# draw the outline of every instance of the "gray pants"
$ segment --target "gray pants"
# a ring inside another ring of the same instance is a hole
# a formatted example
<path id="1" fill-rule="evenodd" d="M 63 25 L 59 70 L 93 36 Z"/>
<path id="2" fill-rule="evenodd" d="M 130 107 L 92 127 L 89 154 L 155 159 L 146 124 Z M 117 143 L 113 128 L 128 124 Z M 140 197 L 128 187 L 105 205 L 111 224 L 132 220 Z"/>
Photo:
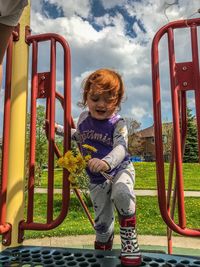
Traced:
<path id="1" fill-rule="evenodd" d="M 133 188 L 134 184 L 135 176 L 134 169 L 130 170 L 131 169 L 125 169 L 118 172 L 115 177 L 113 183 L 107 180 L 102 184 L 90 184 L 90 191 L 91 199 L 93 204 L 95 215 L 95 223 L 96 237 L 96 241 L 103 242 L 107 242 L 114 231 L 114 207 L 116 208 L 120 217 L 124 218 L 133 216 L 135 213 L 135 206 L 136 200 Z"/>

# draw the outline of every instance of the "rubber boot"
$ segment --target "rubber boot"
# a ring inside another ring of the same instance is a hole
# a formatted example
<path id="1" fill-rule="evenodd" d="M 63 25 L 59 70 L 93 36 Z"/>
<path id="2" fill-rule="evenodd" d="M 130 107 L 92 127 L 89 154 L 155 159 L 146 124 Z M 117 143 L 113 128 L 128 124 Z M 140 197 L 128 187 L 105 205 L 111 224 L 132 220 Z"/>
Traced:
<path id="1" fill-rule="evenodd" d="M 141 258 L 141 254 L 138 243 L 135 225 L 136 225 L 136 219 L 134 215 L 133 217 L 129 218 L 122 218 L 120 223 L 120 227 L 121 247 L 121 262 L 122 266 L 137 266 L 141 265 L 142 260 Z"/>
<path id="2" fill-rule="evenodd" d="M 108 241 L 104 243 L 99 241 L 95 241 L 94 245 L 95 249 L 102 250 L 112 250 L 114 235 L 115 234 L 112 234 Z"/>

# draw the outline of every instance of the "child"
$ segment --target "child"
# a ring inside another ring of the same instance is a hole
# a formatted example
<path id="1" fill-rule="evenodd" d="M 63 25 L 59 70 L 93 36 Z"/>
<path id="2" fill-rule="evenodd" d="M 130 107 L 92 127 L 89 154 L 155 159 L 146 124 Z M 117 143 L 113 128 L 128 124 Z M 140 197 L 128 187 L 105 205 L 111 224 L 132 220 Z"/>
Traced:
<path id="1" fill-rule="evenodd" d="M 28 5 L 28 0 L 17 0 L 13 1 L 9 0 L 5 1 L 6 0 L 0 0 L 0 88 L 1 90 L 2 74 L 2 67 L 3 59 L 8 43 L 11 34 L 14 29 L 14 26 L 16 26 L 19 20 L 25 6 Z"/>
<path id="2" fill-rule="evenodd" d="M 87 155 L 88 151 L 82 147 L 83 143 L 96 148 L 98 152 L 92 152 L 92 157 L 89 161 L 86 170 L 90 178 L 90 192 L 95 214 L 95 226 L 96 234 L 95 249 L 107 250 L 111 250 L 114 236 L 114 206 L 117 210 L 120 224 L 121 248 L 121 263 L 125 266 L 137 266 L 141 264 L 141 255 L 137 241 L 135 225 L 136 225 L 136 218 L 135 214 L 136 208 L 136 200 L 133 188 L 135 180 L 135 173 L 127 151 L 127 128 L 124 120 L 117 113 L 124 94 L 124 86 L 120 75 L 115 71 L 108 69 L 99 69 L 90 75 L 83 83 L 83 99 L 81 105 L 85 108 L 87 105 L 89 111 L 86 111 L 81 114 L 77 125 L 77 130 L 74 136 L 79 145 L 82 155 Z M 57 132 L 62 132 L 63 128 L 57 125 Z M 113 177 L 112 182 L 104 177 L 107 176 Z"/>

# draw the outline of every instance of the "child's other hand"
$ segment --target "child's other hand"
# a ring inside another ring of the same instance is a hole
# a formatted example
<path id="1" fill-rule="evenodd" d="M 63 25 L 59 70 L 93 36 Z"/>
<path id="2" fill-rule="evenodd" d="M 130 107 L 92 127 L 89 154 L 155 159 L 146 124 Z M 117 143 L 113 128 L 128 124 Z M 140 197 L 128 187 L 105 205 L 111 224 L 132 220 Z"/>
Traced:
<path id="1" fill-rule="evenodd" d="M 43 130 L 47 132 L 48 131 L 49 121 L 50 120 L 45 119 L 45 121 L 43 125 Z"/>
<path id="2" fill-rule="evenodd" d="M 96 172 L 96 173 L 104 171 L 102 172 L 104 172 L 109 170 L 110 168 L 108 164 L 104 161 L 100 159 L 96 158 L 93 158 L 88 161 L 88 166 L 91 172 Z"/>

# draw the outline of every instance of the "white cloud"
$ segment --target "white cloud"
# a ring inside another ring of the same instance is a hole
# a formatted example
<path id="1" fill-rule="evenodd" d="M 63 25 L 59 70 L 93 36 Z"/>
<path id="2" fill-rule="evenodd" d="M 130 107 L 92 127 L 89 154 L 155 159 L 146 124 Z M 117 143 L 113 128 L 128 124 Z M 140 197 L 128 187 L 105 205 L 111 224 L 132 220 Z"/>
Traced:
<path id="1" fill-rule="evenodd" d="M 152 116 L 142 107 L 133 107 L 131 110 L 131 114 L 135 120 L 136 119 L 138 121 L 140 121 L 144 118 L 142 117 L 148 116 L 146 117 Z"/>
<path id="2" fill-rule="evenodd" d="M 42 9 L 42 0 L 38 0 L 34 1 L 31 1 L 30 5 L 31 3 L 31 10 L 35 10 L 33 11 L 36 12 L 40 13 Z"/>
<path id="3" fill-rule="evenodd" d="M 113 8 L 117 5 L 122 6 L 125 4 L 126 4 L 127 1 L 125 0 L 112 0 L 106 1 L 108 0 L 102 0 L 102 5 L 103 5 L 105 9 L 109 9 Z"/>
<path id="4" fill-rule="evenodd" d="M 142 126 L 150 126 L 145 123 L 152 124 L 152 99 L 151 76 L 151 46 L 152 40 L 157 30 L 168 22 L 165 13 L 167 14 L 169 20 L 175 20 L 188 17 L 195 12 L 199 7 L 199 1 L 179 0 L 179 5 L 173 5 L 166 9 L 166 1 L 156 0 L 129 1 L 125 0 L 121 1 L 115 0 L 110 1 L 102 0 L 102 4 L 108 12 L 104 16 L 94 18 L 93 22 L 101 28 L 97 30 L 86 18 L 93 18 L 91 11 L 90 1 L 65 1 L 51 0 L 48 2 L 53 3 L 63 10 L 65 16 L 55 19 L 47 18 L 40 12 L 41 6 L 39 0 L 34 5 L 32 12 L 32 19 L 31 26 L 34 32 L 40 33 L 51 32 L 55 32 L 65 37 L 69 44 L 71 49 L 72 61 L 72 106 L 73 116 L 77 117 L 81 111 L 76 104 L 81 98 L 81 93 L 80 85 L 82 80 L 92 71 L 98 68 L 105 67 L 114 68 L 122 74 L 126 87 L 127 100 L 122 105 L 121 113 L 125 116 L 134 115 L 143 123 Z M 165 113 L 169 112 L 171 105 L 170 101 L 169 76 L 164 74 L 168 73 L 168 59 L 166 38 L 161 42 L 160 53 L 160 64 L 162 80 L 162 106 Z M 112 15 L 109 13 L 109 9 L 117 5 L 126 9 L 127 13 L 132 17 L 138 19 L 133 23 L 132 28 L 137 36 L 133 38 L 126 34 L 125 26 L 127 22 L 119 11 Z M 188 45 L 183 41 L 185 33 L 181 33 L 176 39 L 178 44 L 177 53 L 177 57 L 181 60 L 187 60 L 182 57 L 184 49 L 188 50 Z M 169 4 L 175 1 L 167 1 Z"/>
<path id="5" fill-rule="evenodd" d="M 57 33 L 64 36 L 68 41 L 74 41 L 74 40 L 78 43 L 85 45 L 91 41 L 98 41 L 98 40 L 101 36 L 89 23 L 88 21 L 85 21 L 81 18 L 77 16 L 73 16 L 68 19 L 64 17 L 60 17 L 56 19 L 52 19 L 43 17 L 42 14 L 38 13 L 32 12 L 32 16 L 31 25 L 32 28 L 35 33 L 44 33 L 48 32 Z"/>
<path id="6" fill-rule="evenodd" d="M 48 2 L 52 4 L 55 4 L 57 7 L 62 9 L 66 17 L 71 17 L 75 15 L 73 14 L 76 14 L 82 17 L 87 18 L 89 15 L 91 6 L 90 5 L 90 1 L 88 0 L 83 0 L 85 1 L 79 0 L 47 0 L 49 1 L 45 0 Z"/>
<path id="7" fill-rule="evenodd" d="M 126 99 L 122 105 L 121 114 L 126 117 L 130 116 L 138 120 L 142 123 L 142 127 L 148 127 L 153 123 L 152 118 L 151 53 L 151 46 L 152 40 L 156 32 L 168 22 L 165 13 L 170 21 L 193 17 L 199 17 L 199 14 L 193 14 L 199 9 L 199 0 L 179 0 L 179 5 L 172 5 L 166 9 L 166 3 L 172 3 L 176 0 L 143 0 L 139 1 L 117 0 L 102 0 L 102 4 L 107 11 L 103 16 L 95 17 L 91 12 L 91 1 L 87 0 L 49 0 L 48 2 L 54 4 L 58 9 L 63 11 L 64 17 L 53 19 L 49 16 L 47 11 L 43 14 L 42 0 L 31 1 L 31 22 L 32 34 L 52 32 L 60 34 L 66 39 L 69 44 L 71 49 L 72 69 L 72 115 L 76 119 L 82 110 L 76 104 L 81 98 L 81 82 L 88 74 L 98 68 L 106 67 L 116 69 L 123 77 L 126 89 Z M 160 63 L 162 110 L 162 116 L 170 118 L 171 114 L 171 103 L 167 45 L 167 41 L 165 37 L 160 42 Z M 191 60 L 190 45 L 185 41 L 190 39 L 189 33 L 185 36 L 187 30 L 179 30 L 175 32 L 176 52 L 176 58 L 178 62 Z M 126 34 L 126 23 L 128 22 L 119 10 L 113 14 L 109 13 L 109 9 L 117 7 L 124 8 L 131 18 L 137 18 L 131 26 L 137 36 L 134 38 Z M 39 71 L 49 71 L 49 48 L 46 44 L 41 46 L 39 65 Z M 57 89 L 62 92 L 63 83 L 62 64 L 63 55 L 62 51 L 59 47 L 57 50 L 58 65 L 57 70 Z M 4 90 L 1 90 L 0 97 L 0 122 L 2 125 L 3 103 L 3 96 Z M 188 101 L 190 106 L 194 107 L 194 98 L 190 95 Z M 58 109 L 57 117 L 61 117 L 62 112 Z M 94 26 L 99 26 L 98 30 Z"/>

